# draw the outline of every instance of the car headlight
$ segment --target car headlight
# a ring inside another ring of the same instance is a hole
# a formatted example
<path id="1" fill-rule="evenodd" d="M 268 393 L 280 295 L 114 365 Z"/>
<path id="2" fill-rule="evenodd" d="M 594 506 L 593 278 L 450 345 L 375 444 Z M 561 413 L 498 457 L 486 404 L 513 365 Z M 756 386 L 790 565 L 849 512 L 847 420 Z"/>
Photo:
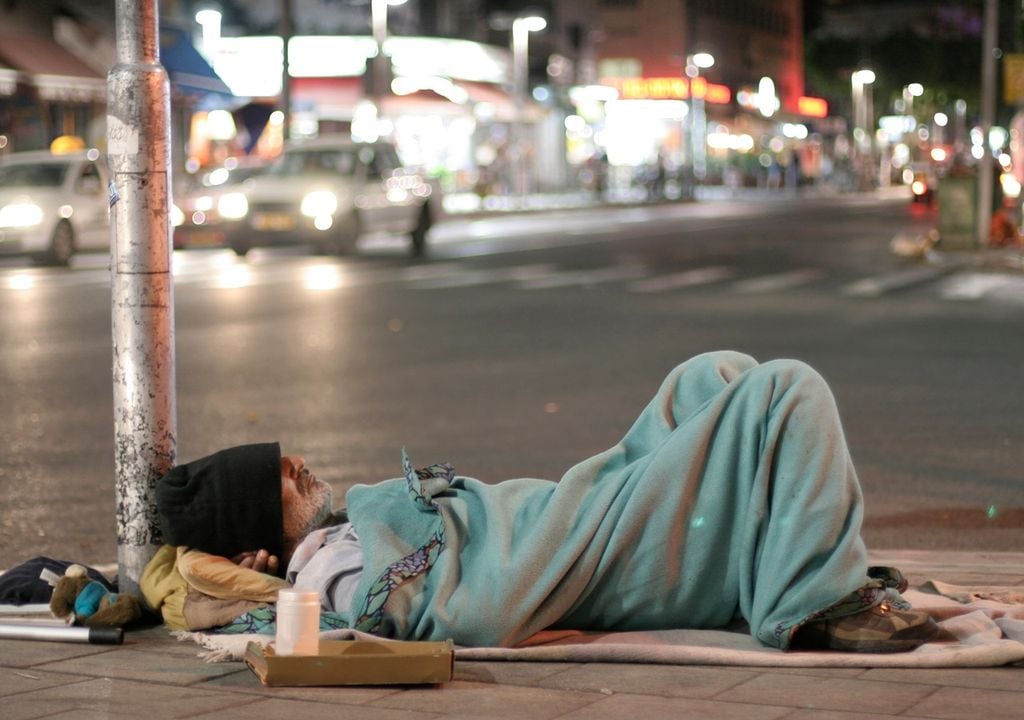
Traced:
<path id="1" fill-rule="evenodd" d="M 0 227 L 17 228 L 33 227 L 41 224 L 43 220 L 43 210 L 35 203 L 13 203 L 0 208 Z"/>
<path id="2" fill-rule="evenodd" d="M 219 198 L 217 209 L 221 217 L 227 219 L 241 219 L 248 213 L 248 203 L 244 194 L 239 192 L 231 192 L 223 195 Z"/>
<path id="3" fill-rule="evenodd" d="M 331 216 L 336 212 L 338 205 L 338 200 L 334 193 L 327 191 L 314 191 L 307 194 L 302 200 L 300 207 L 300 211 L 303 215 L 314 218 L 324 216 Z"/>
<path id="4" fill-rule="evenodd" d="M 172 203 L 170 213 L 170 220 L 173 227 L 178 227 L 184 224 L 185 219 L 183 211 L 175 204 Z"/>

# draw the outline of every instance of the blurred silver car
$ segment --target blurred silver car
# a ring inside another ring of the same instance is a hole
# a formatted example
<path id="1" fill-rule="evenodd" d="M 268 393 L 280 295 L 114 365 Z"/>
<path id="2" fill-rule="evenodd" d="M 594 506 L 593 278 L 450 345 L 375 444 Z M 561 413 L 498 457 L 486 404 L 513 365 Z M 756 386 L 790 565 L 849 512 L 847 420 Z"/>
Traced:
<path id="1" fill-rule="evenodd" d="M 249 180 L 238 190 L 222 194 L 217 203 L 217 211 L 228 233 L 228 243 L 241 256 L 255 246 L 311 244 L 320 252 L 331 254 L 353 252 L 359 237 L 366 232 L 384 231 L 409 235 L 412 254 L 418 256 L 425 252 L 427 236 L 439 206 L 437 188 L 417 170 L 403 166 L 393 145 L 385 142 L 363 143 L 353 141 L 346 136 L 325 136 L 290 145 L 264 173 Z"/>
<path id="2" fill-rule="evenodd" d="M 202 173 L 193 178 L 182 192 L 175 194 L 170 217 L 174 228 L 174 249 L 227 246 L 227 238 L 224 225 L 218 212 L 218 201 L 225 193 L 235 191 L 247 180 L 265 171 L 268 164 L 260 159 L 233 159 L 225 164 Z"/>
<path id="3" fill-rule="evenodd" d="M 107 180 L 108 173 L 98 151 L 93 149 L 87 151 L 56 154 L 46 151 L 12 153 L 0 159 L 0 254 L 28 255 L 38 261 L 58 265 L 66 265 L 76 252 L 87 250 L 109 250 L 110 242 Z"/>

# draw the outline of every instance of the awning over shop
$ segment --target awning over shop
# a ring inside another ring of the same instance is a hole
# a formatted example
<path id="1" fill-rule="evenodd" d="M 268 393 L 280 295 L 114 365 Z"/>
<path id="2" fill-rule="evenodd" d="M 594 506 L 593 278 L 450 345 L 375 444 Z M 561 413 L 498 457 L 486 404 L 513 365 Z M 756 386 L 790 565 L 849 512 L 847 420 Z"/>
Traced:
<path id="1" fill-rule="evenodd" d="M 0 66 L 0 96 L 13 95 L 17 87 L 18 75 L 17 71 L 6 67 Z"/>
<path id="2" fill-rule="evenodd" d="M 226 108 L 241 104 L 241 100 L 235 96 L 211 66 L 195 48 L 185 30 L 173 27 L 162 27 L 160 31 L 160 61 L 167 71 L 173 92 L 176 96 L 188 98 L 204 109 Z"/>
<path id="3" fill-rule="evenodd" d="M 334 120 L 351 120 L 354 107 L 364 99 L 362 77 L 292 77 L 291 82 L 292 107 L 301 111 L 316 111 L 320 118 Z"/>
<path id="4" fill-rule="evenodd" d="M 383 101 L 383 112 L 391 116 L 403 114 L 432 114 L 445 115 L 474 114 L 478 119 L 502 122 L 512 122 L 518 119 L 517 106 L 512 96 L 500 87 L 490 83 L 450 80 L 435 86 L 421 79 L 419 86 L 413 82 L 402 84 L 409 92 L 388 94 Z M 366 99 L 362 77 L 345 76 L 341 77 L 293 77 L 291 81 L 291 95 L 294 108 L 301 111 L 315 111 L 320 118 L 338 120 L 351 120 L 355 105 Z M 529 98 L 524 105 L 523 120 L 534 121 L 543 115 L 543 109 Z"/>
<path id="5" fill-rule="evenodd" d="M 388 116 L 395 116 L 409 114 L 425 114 L 445 116 L 466 115 L 471 109 L 464 103 L 458 103 L 431 90 L 425 89 L 405 94 L 389 94 L 383 98 L 383 113 Z"/>
<path id="6" fill-rule="evenodd" d="M 512 94 L 495 84 L 489 83 L 455 80 L 454 84 L 465 90 L 477 116 L 484 117 L 501 122 L 514 122 L 518 120 L 534 121 L 538 119 L 543 113 L 540 107 L 530 98 L 524 99 L 523 118 L 519 117 L 516 101 Z"/>
<path id="7" fill-rule="evenodd" d="M 106 81 L 100 74 L 57 43 L 47 37 L 0 33 L 0 64 L 9 66 L 10 70 L 0 71 L 0 93 L 12 94 L 18 80 L 16 73 L 20 73 L 27 83 L 36 87 L 41 99 L 81 102 L 103 102 L 106 98 Z"/>

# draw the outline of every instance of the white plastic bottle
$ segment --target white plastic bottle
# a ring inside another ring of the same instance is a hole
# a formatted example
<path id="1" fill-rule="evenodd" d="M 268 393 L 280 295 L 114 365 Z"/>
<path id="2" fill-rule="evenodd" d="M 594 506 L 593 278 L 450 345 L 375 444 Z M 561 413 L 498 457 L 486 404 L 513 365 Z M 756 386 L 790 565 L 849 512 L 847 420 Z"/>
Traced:
<path id="1" fill-rule="evenodd" d="M 292 655 L 316 655 L 319 651 L 319 630 L 320 608 L 318 592 L 290 588 L 278 590 L 276 632 L 274 651 L 277 656 Z"/>

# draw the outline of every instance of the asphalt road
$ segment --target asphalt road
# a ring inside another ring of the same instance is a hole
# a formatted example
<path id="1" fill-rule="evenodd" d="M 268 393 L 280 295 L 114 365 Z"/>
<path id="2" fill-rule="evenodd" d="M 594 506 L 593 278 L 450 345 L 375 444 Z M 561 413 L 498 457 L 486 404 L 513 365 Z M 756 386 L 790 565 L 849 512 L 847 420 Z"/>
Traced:
<path id="1" fill-rule="evenodd" d="M 413 263 L 397 238 L 367 238 L 358 257 L 330 259 L 293 251 L 255 251 L 243 262 L 224 250 L 175 254 L 178 459 L 187 460 L 231 444 L 277 439 L 300 455 L 341 494 L 352 484 L 396 476 L 403 445 L 418 465 L 450 460 L 459 472 L 489 481 L 518 476 L 558 477 L 569 465 L 615 443 L 673 365 L 695 354 L 720 347 L 745 351 L 759 358 L 797 357 L 817 367 L 833 386 L 867 499 L 866 537 L 872 547 L 1019 550 L 1024 544 L 1024 400 L 1020 391 L 1024 338 L 1024 277 L 908 262 L 888 251 L 894 234 L 921 232 L 936 222 L 933 214 L 900 200 L 850 197 L 749 203 L 723 202 L 548 213 L 543 215 L 455 220 L 435 228 L 429 261 Z M 0 261 L 0 568 L 39 554 L 101 564 L 115 561 L 109 278 L 104 257 L 83 257 L 69 270 L 34 268 L 17 259 Z"/>

